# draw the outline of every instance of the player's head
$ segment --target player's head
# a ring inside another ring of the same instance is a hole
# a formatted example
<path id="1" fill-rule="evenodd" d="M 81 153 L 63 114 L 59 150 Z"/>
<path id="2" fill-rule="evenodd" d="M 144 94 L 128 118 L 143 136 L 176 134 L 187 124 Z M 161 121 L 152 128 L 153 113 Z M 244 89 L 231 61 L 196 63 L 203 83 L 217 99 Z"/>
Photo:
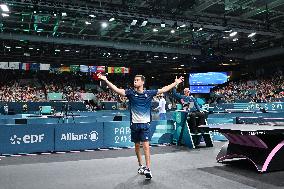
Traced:
<path id="1" fill-rule="evenodd" d="M 142 75 L 136 75 L 134 79 L 134 87 L 137 88 L 138 88 L 144 85 L 145 81 L 145 77 Z"/>
<path id="2" fill-rule="evenodd" d="M 190 91 L 189 88 L 184 88 L 184 94 L 185 96 L 189 96 L 190 95 Z"/>

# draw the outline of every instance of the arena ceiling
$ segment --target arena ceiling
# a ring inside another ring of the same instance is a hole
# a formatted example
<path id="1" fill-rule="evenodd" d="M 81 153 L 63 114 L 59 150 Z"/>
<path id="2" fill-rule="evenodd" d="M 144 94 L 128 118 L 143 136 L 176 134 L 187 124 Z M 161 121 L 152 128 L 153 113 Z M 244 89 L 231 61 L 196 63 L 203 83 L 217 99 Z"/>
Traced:
<path id="1" fill-rule="evenodd" d="M 87 0 L 83 1 L 67 0 L 52 1 L 26 0 L 0 1 L 8 6 L 9 11 L 0 10 L 0 37 L 1 41 L 0 50 L 1 61 L 25 61 L 49 63 L 78 64 L 114 65 L 144 67 L 149 65 L 164 68 L 161 64 L 173 68 L 181 65 L 185 68 L 215 67 L 234 66 L 239 64 L 243 61 L 251 60 L 272 55 L 283 55 L 284 12 L 284 0 L 142 0 Z"/>

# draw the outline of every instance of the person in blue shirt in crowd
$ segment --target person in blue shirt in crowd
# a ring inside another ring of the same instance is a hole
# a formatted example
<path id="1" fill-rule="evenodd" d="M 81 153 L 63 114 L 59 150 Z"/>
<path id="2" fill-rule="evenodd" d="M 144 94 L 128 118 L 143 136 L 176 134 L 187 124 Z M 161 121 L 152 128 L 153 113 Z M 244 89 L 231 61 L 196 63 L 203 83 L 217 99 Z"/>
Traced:
<path id="1" fill-rule="evenodd" d="M 150 134 L 151 110 L 151 102 L 154 96 L 164 93 L 170 90 L 176 86 L 184 81 L 184 77 L 176 78 L 173 83 L 162 88 L 157 90 L 144 90 L 145 78 L 143 75 L 136 75 L 134 79 L 134 89 L 121 89 L 116 86 L 109 81 L 108 81 L 107 77 L 99 73 L 98 78 L 106 82 L 106 83 L 113 91 L 122 96 L 126 96 L 129 100 L 129 105 L 131 120 L 130 128 L 131 130 L 131 141 L 135 143 L 135 150 L 138 161 L 139 166 L 138 171 L 139 174 L 144 174 L 147 180 L 152 178 L 152 174 L 150 170 L 150 150 L 149 146 Z M 142 165 L 142 158 L 140 150 L 140 143 L 142 143 L 145 155 L 146 167 Z"/>
<path id="2" fill-rule="evenodd" d="M 198 133 L 198 126 L 203 125 L 205 125 L 205 115 L 203 111 L 201 111 L 200 107 L 194 97 L 190 95 L 190 89 L 188 88 L 184 88 L 184 95 L 180 95 L 182 94 L 176 92 L 176 86 L 173 90 L 173 94 L 175 98 L 179 100 L 183 105 L 183 107 L 186 107 L 189 113 L 187 121 L 189 126 L 190 132 L 195 134 Z M 191 101 L 192 103 L 193 101 L 194 105 L 193 107 L 188 107 Z M 197 118 L 199 119 L 196 119 Z"/>

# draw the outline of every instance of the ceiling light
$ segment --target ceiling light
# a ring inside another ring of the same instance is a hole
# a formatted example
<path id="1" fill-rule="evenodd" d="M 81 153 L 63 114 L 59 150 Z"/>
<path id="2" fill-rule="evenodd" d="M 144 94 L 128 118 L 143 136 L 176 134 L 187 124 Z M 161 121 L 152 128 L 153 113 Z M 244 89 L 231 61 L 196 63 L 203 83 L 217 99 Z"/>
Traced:
<path id="1" fill-rule="evenodd" d="M 92 17 L 90 18 L 95 18 L 96 16 L 92 14 L 88 16 Z"/>
<path id="2" fill-rule="evenodd" d="M 31 47 L 28 49 L 33 50 L 33 48 Z"/>
<path id="3" fill-rule="evenodd" d="M 250 38 L 256 35 L 256 33 L 254 32 L 248 35 L 249 39 Z"/>
<path id="4" fill-rule="evenodd" d="M 6 46 L 5 47 L 5 48 L 10 49 L 12 47 Z"/>
<path id="5" fill-rule="evenodd" d="M 177 59 L 179 57 L 173 57 L 173 60 Z"/>
<path id="6" fill-rule="evenodd" d="M 234 38 L 233 40 L 234 42 L 239 40 L 237 39 L 239 38 Z"/>
<path id="7" fill-rule="evenodd" d="M 202 31 L 204 29 L 201 27 L 196 31 Z"/>
<path id="8" fill-rule="evenodd" d="M 62 14 L 63 17 L 67 16 L 67 14 L 68 13 L 64 12 Z"/>
<path id="9" fill-rule="evenodd" d="M 2 10 L 2 11 L 7 12 L 9 12 L 9 9 L 7 5 L 5 4 L 1 4 L 0 6 Z"/>
<path id="10" fill-rule="evenodd" d="M 108 27 L 108 23 L 104 22 L 102 22 L 101 25 L 102 28 L 104 28 Z"/>
<path id="11" fill-rule="evenodd" d="M 55 49 L 56 52 L 60 52 L 60 50 L 59 49 Z"/>
<path id="12" fill-rule="evenodd" d="M 230 32 L 230 37 L 235 37 L 233 36 L 237 35 L 238 32 L 232 32 L 231 34 Z"/>
<path id="13" fill-rule="evenodd" d="M 3 18 L 4 17 L 8 17 L 9 15 L 10 14 L 2 13 Z"/>
<path id="14" fill-rule="evenodd" d="M 131 22 L 131 25 L 134 25 L 132 26 L 136 25 L 137 21 L 138 20 L 134 20 Z"/>
<path id="15" fill-rule="evenodd" d="M 79 50 L 77 50 L 76 53 L 79 53 Z"/>
<path id="16" fill-rule="evenodd" d="M 71 50 L 67 49 L 66 48 L 65 52 L 69 52 Z"/>
<path id="17" fill-rule="evenodd" d="M 179 27 L 183 28 L 186 27 L 186 26 L 187 25 L 183 24 Z"/>
<path id="18" fill-rule="evenodd" d="M 228 39 L 230 37 L 223 36 L 224 39 Z"/>
<path id="19" fill-rule="evenodd" d="M 86 26 L 87 25 L 90 25 L 91 23 L 92 22 L 85 21 Z"/>
<path id="20" fill-rule="evenodd" d="M 153 31 L 154 32 L 158 32 L 158 29 L 154 28 Z"/>
<path id="21" fill-rule="evenodd" d="M 23 47 L 16 46 L 16 49 L 21 49 Z"/>
<path id="22" fill-rule="evenodd" d="M 160 57 L 156 55 L 153 57 L 157 58 Z"/>
<path id="23" fill-rule="evenodd" d="M 55 18 L 57 15 L 58 14 L 54 14 Z"/>
<path id="24" fill-rule="evenodd" d="M 182 67 L 184 67 L 184 65 L 179 65 Z"/>
<path id="25" fill-rule="evenodd" d="M 172 34 L 176 32 L 175 31 L 173 28 L 171 31 Z"/>
<path id="26" fill-rule="evenodd" d="M 167 56 L 163 57 L 166 59 L 167 59 Z"/>
<path id="27" fill-rule="evenodd" d="M 162 21 L 161 26 L 163 28 L 166 26 L 164 21 L 163 23 Z"/>
<path id="28" fill-rule="evenodd" d="M 38 52 L 40 49 L 37 49 Z"/>
<path id="29" fill-rule="evenodd" d="M 230 63 L 231 62 L 234 60 L 230 59 Z"/>
<path id="30" fill-rule="evenodd" d="M 109 22 L 111 22 L 115 20 L 116 19 L 112 17 L 112 18 L 109 19 Z"/>
<path id="31" fill-rule="evenodd" d="M 228 66 L 231 64 L 222 63 L 218 65 Z"/>
<path id="32" fill-rule="evenodd" d="M 141 26 L 146 26 L 146 25 L 148 21 L 146 20 L 142 22 Z"/>
<path id="33" fill-rule="evenodd" d="M 223 32 L 229 33 L 233 32 L 231 31 L 233 30 L 227 30 Z"/>

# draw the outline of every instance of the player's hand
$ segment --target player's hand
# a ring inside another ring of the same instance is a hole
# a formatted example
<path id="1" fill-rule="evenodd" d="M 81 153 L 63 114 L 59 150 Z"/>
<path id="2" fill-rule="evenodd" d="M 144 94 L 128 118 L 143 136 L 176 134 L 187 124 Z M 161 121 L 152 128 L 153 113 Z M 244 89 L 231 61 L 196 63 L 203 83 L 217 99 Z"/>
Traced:
<path id="1" fill-rule="evenodd" d="M 177 77 L 176 75 L 175 83 L 178 84 L 182 83 L 184 81 L 184 77 L 182 76 L 178 78 Z"/>
<path id="2" fill-rule="evenodd" d="M 99 79 L 103 80 L 104 81 L 108 80 L 106 79 L 108 78 L 100 73 L 97 74 L 97 75 Z"/>

